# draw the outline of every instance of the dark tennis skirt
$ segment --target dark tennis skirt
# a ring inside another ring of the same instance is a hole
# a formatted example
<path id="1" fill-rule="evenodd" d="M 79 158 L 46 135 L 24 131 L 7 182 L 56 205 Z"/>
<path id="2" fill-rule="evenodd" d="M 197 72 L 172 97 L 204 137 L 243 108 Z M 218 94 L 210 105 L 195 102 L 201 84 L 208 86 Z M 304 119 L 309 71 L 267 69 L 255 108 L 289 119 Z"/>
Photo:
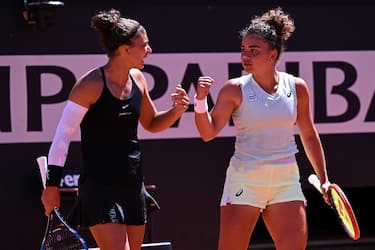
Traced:
<path id="1" fill-rule="evenodd" d="M 143 184 L 140 190 L 128 189 L 120 191 L 106 190 L 101 190 L 95 189 L 80 191 L 77 202 L 76 208 L 72 212 L 73 216 L 78 216 L 77 220 L 80 226 L 87 227 L 93 226 L 97 224 L 102 224 L 111 222 L 129 225 L 144 225 L 147 221 L 147 210 L 145 196 L 145 188 Z"/>

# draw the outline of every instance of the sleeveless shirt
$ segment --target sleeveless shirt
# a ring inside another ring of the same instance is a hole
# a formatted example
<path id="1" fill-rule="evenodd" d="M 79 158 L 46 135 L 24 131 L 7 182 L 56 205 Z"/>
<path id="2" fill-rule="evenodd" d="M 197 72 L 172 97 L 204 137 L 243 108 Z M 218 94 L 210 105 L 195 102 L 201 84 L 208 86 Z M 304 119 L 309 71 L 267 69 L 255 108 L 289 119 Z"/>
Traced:
<path id="1" fill-rule="evenodd" d="M 99 98 L 95 103 L 91 105 L 81 124 L 81 139 L 83 166 L 79 181 L 81 186 L 85 185 L 86 188 L 102 189 L 107 190 L 127 188 L 141 185 L 143 180 L 143 172 L 141 162 L 141 154 L 138 143 L 137 130 L 141 106 L 142 94 L 131 75 L 132 88 L 129 97 L 123 100 L 118 99 L 112 95 L 108 88 L 103 68 L 101 68 L 104 86 L 101 94 Z"/>
<path id="2" fill-rule="evenodd" d="M 274 94 L 269 94 L 258 85 L 251 74 L 240 77 L 239 79 L 242 95 L 242 102 L 238 109 L 232 115 L 233 121 L 236 128 L 235 151 L 230 161 L 230 166 L 249 169 L 261 164 L 275 162 L 279 160 L 293 156 L 298 152 L 294 136 L 294 127 L 297 115 L 297 100 L 295 84 L 295 77 L 289 74 L 282 72 L 278 72 L 279 77 L 278 88 Z"/>

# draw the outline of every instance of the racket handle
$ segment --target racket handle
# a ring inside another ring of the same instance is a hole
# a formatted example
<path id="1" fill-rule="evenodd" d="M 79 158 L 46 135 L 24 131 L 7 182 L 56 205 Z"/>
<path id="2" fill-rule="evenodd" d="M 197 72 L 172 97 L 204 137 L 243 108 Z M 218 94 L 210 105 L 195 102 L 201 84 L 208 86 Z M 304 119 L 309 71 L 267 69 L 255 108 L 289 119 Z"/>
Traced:
<path id="1" fill-rule="evenodd" d="M 318 175 L 312 174 L 308 177 L 308 179 L 309 183 L 313 185 L 321 194 L 322 192 L 320 185 L 321 185 L 320 182 L 320 181 L 317 176 Z"/>
<path id="2" fill-rule="evenodd" d="M 41 156 L 36 159 L 36 160 L 38 164 L 41 178 L 42 180 L 43 187 L 45 190 L 46 184 L 46 176 L 48 168 L 47 157 L 45 156 Z"/>

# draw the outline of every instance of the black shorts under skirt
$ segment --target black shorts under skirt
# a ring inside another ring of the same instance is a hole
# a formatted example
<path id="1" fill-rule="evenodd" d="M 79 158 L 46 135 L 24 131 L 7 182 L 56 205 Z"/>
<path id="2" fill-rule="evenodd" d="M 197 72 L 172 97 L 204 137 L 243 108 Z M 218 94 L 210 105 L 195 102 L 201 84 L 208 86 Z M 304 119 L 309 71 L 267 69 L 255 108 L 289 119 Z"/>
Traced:
<path id="1" fill-rule="evenodd" d="M 87 191 L 79 194 L 77 207 L 73 213 L 78 213 L 79 226 L 88 227 L 98 224 L 102 224 L 111 222 L 129 225 L 144 225 L 147 221 L 147 211 L 145 197 L 145 189 L 143 185 L 141 190 L 137 192 L 132 191 L 128 192 L 118 192 L 98 190 Z"/>

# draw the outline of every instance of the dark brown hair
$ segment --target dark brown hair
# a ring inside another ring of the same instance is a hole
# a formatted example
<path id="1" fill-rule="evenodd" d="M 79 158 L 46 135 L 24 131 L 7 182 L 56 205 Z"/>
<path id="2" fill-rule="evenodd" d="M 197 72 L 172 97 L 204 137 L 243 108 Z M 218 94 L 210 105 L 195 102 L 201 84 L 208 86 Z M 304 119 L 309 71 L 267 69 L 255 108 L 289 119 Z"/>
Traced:
<path id="1" fill-rule="evenodd" d="M 277 7 L 277 8 L 269 10 L 261 16 L 255 16 L 251 21 L 249 25 L 240 32 L 241 39 L 250 35 L 254 35 L 262 37 L 269 44 L 271 48 L 277 49 L 278 53 L 277 60 L 280 56 L 280 55 L 286 46 L 286 42 L 292 33 L 295 29 L 294 20 L 290 18 L 290 16 L 283 11 L 281 7 Z"/>
<path id="2" fill-rule="evenodd" d="M 111 9 L 107 11 L 100 11 L 92 17 L 91 22 L 91 27 L 100 33 L 100 37 L 101 45 L 108 55 L 111 55 L 120 45 L 125 44 L 132 45 L 133 39 L 139 35 L 139 32 L 144 31 L 144 29 L 138 21 L 131 19 L 122 17 L 120 11 L 113 9 Z"/>

